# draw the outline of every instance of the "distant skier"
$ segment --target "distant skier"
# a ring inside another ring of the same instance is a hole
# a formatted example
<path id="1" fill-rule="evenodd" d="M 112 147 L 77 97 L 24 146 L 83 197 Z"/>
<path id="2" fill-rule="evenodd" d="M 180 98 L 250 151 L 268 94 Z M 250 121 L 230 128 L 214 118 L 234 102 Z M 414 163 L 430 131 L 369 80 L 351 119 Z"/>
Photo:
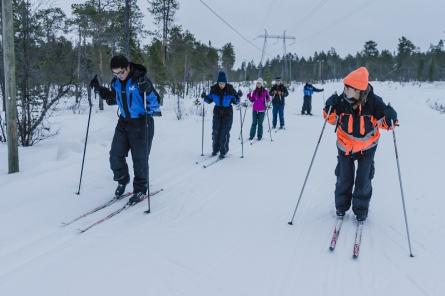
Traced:
<path id="1" fill-rule="evenodd" d="M 218 74 L 217 83 L 211 86 L 208 96 L 204 91 L 201 96 L 207 104 L 215 103 L 215 106 L 213 110 L 212 140 L 213 140 L 212 146 L 213 150 L 212 155 L 214 156 L 220 153 L 219 157 L 224 158 L 229 149 L 229 144 L 230 132 L 233 121 L 233 111 L 232 104 L 237 105 L 240 103 L 240 98 L 242 95 L 241 91 L 236 92 L 233 86 L 227 82 L 227 77 L 224 71 L 220 71 Z"/>
<path id="2" fill-rule="evenodd" d="M 146 68 L 142 65 L 130 63 L 124 55 L 116 55 L 111 59 L 110 67 L 114 77 L 110 84 L 111 89 L 100 86 L 97 76 L 90 82 L 90 86 L 106 101 L 108 105 L 113 105 L 117 104 L 119 109 L 119 117 L 111 146 L 110 157 L 110 165 L 114 175 L 114 180 L 119 182 L 115 192 L 116 197 L 121 196 L 125 191 L 126 186 L 130 180 L 129 170 L 126 161 L 130 149 L 131 151 L 134 171 L 133 190 L 133 194 L 130 199 L 130 203 L 136 203 L 140 201 L 143 195 L 147 193 L 148 162 L 154 131 L 154 121 L 152 116 L 161 116 L 160 107 L 160 99 L 159 95 L 146 75 Z M 144 109 L 144 94 L 146 94 L 147 106 L 147 110 Z M 145 125 L 146 115 L 148 122 L 146 127 Z"/>
<path id="3" fill-rule="evenodd" d="M 308 114 L 306 115 L 314 115 L 311 113 L 312 105 L 311 107 L 312 96 L 313 92 L 322 92 L 324 91 L 323 87 L 322 89 L 319 89 L 313 86 L 309 80 L 305 85 L 303 90 L 304 94 L 304 100 L 301 112 L 302 115 Z"/>
<path id="4" fill-rule="evenodd" d="M 336 126 L 338 154 L 337 158 L 338 162 L 335 171 L 337 178 L 335 193 L 336 214 L 343 217 L 346 211 L 351 207 L 358 221 L 363 221 L 367 219 L 369 205 L 372 193 L 372 186 L 371 181 L 374 175 L 374 157 L 380 135 L 379 128 L 390 130 L 397 126 L 397 113 L 391 106 L 384 103 L 381 97 L 374 94 L 373 88 L 368 82 L 368 71 L 365 67 L 361 67 L 346 76 L 343 81 L 344 85 L 344 91 L 339 97 L 336 93 L 327 99 L 323 116 L 328 118 L 328 122 Z M 355 161 L 357 161 L 357 170 L 355 170 Z M 328 116 L 328 111 L 331 106 L 331 112 Z"/>
<path id="5" fill-rule="evenodd" d="M 256 82 L 256 88 L 251 92 L 247 93 L 247 98 L 253 103 L 252 108 L 253 111 L 252 116 L 252 123 L 250 131 L 250 135 L 249 140 L 253 140 L 255 136 L 256 130 L 258 129 L 257 137 L 258 141 L 262 139 L 263 131 L 263 123 L 265 115 L 266 106 L 270 100 L 268 89 L 264 88 L 263 83 L 264 83 L 262 78 L 258 78 Z"/>
<path id="6" fill-rule="evenodd" d="M 275 82 L 270 91 L 270 95 L 273 99 L 272 98 L 273 112 L 273 117 L 272 124 L 273 128 L 276 128 L 277 122 L 277 115 L 279 115 L 280 125 L 280 129 L 284 129 L 284 113 L 285 99 L 288 95 L 288 91 L 287 89 L 283 84 L 281 77 L 276 77 Z"/>

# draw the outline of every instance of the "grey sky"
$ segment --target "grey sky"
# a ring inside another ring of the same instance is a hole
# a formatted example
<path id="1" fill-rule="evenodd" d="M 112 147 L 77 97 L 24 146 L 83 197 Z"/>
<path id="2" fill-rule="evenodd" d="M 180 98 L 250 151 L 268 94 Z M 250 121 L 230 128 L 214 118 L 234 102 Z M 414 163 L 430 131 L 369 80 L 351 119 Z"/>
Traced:
<path id="1" fill-rule="evenodd" d="M 396 50 L 398 38 L 404 35 L 424 51 L 432 43 L 436 44 L 441 39 L 445 39 L 445 1 L 441 0 L 259 0 L 203 0 L 223 18 L 261 49 L 263 43 L 263 39 L 253 39 L 263 33 L 266 28 L 270 34 L 282 34 L 285 29 L 287 34 L 295 36 L 297 40 L 291 46 L 292 40 L 288 45 L 288 50 L 301 56 L 308 56 L 319 50 L 334 47 L 341 56 L 361 50 L 366 40 L 376 40 L 379 49 Z M 237 35 L 208 10 L 199 0 L 179 0 L 180 8 L 176 16 L 176 23 L 191 31 L 202 42 L 212 41 L 213 46 L 220 47 L 229 41 L 235 46 L 237 67 L 244 60 L 258 62 L 262 52 Z M 269 41 L 267 49 L 269 57 L 282 53 L 282 42 Z M 153 27 L 152 18 L 146 10 L 147 0 L 137 0 L 145 16 L 144 24 L 149 29 Z M 68 11 L 71 4 L 81 1 L 52 0 Z"/>

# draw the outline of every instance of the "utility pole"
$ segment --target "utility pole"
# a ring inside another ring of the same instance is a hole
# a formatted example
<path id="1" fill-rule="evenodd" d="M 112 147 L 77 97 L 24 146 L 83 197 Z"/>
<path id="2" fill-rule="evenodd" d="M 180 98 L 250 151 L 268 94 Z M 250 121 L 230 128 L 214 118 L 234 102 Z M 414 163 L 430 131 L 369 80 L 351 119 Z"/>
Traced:
<path id="1" fill-rule="evenodd" d="M 13 16 L 12 1 L 8 0 L 2 0 L 2 18 L 3 24 L 2 28 L 3 50 L 5 85 L 6 114 L 8 157 L 8 169 L 9 174 L 18 172 L 19 170 L 17 132 L 17 117 L 16 94 L 15 65 L 14 37 L 13 26 Z"/>
<path id="2" fill-rule="evenodd" d="M 318 62 L 319 64 L 319 80 L 322 84 L 323 83 L 322 78 L 322 65 L 324 61 L 322 60 Z"/>
<path id="3" fill-rule="evenodd" d="M 284 30 L 283 35 L 269 35 L 265 29 L 265 34 L 263 35 L 259 35 L 258 38 L 264 38 L 263 48 L 262 53 L 260 64 L 260 71 L 259 75 L 261 76 L 262 72 L 262 64 L 264 56 L 267 40 L 267 39 L 271 39 L 282 40 L 283 42 L 283 61 L 282 76 L 284 80 L 287 76 L 290 80 L 290 77 L 288 77 L 288 63 L 286 45 L 287 40 L 296 40 L 296 36 L 287 36 L 285 31 Z"/>

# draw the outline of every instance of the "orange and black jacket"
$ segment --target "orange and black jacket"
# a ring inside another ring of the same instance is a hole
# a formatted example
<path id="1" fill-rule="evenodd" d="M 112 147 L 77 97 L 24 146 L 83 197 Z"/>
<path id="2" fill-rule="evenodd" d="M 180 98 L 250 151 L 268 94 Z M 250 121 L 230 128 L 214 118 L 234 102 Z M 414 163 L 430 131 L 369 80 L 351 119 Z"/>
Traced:
<path id="1" fill-rule="evenodd" d="M 384 115 L 384 110 L 386 106 L 381 97 L 374 94 L 372 86 L 369 84 L 369 92 L 366 98 L 364 98 L 363 103 L 355 106 L 346 99 L 343 94 L 338 97 L 338 104 L 332 109 L 327 121 L 331 124 L 336 125 L 337 141 L 337 148 L 346 155 L 357 153 L 362 153 L 367 150 L 377 146 L 380 135 L 379 128 L 390 129 L 386 123 Z M 325 119 L 328 115 L 328 107 L 324 107 L 323 115 Z"/>

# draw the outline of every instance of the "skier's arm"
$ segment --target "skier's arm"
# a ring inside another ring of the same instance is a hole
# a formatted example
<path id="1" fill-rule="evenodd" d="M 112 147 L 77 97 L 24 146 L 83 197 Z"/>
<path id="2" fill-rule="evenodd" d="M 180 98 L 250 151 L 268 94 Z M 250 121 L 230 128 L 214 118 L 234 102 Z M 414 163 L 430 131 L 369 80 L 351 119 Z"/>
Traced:
<path id="1" fill-rule="evenodd" d="M 287 88 L 284 86 L 283 88 L 282 97 L 287 97 L 289 94 Z"/>
<path id="2" fill-rule="evenodd" d="M 314 92 L 322 92 L 324 91 L 323 87 L 322 89 L 319 89 L 315 87 L 313 87 Z"/>
<path id="3" fill-rule="evenodd" d="M 333 125 L 337 124 L 337 106 L 340 100 L 340 98 L 335 92 L 333 95 L 326 100 L 325 106 L 323 110 L 323 116 L 326 120 L 327 117 L 327 122 Z M 328 114 L 329 110 L 331 112 Z"/>
<path id="4" fill-rule="evenodd" d="M 386 105 L 383 101 L 381 97 L 375 96 L 374 117 L 377 119 L 379 127 L 387 130 L 391 130 L 395 126 L 393 125 L 398 125 L 397 113 L 392 106 L 388 105 Z"/>
<path id="5" fill-rule="evenodd" d="M 160 106 L 161 98 L 159 94 L 154 87 L 151 81 L 145 76 L 144 76 L 139 79 L 138 86 L 142 96 L 142 98 L 144 94 L 146 95 L 147 105 L 147 110 L 146 110 L 149 115 L 156 116 L 161 116 Z"/>
<path id="6" fill-rule="evenodd" d="M 99 86 L 97 90 L 97 92 L 101 98 L 105 100 L 108 105 L 116 105 L 116 94 L 114 89 L 111 90 L 105 87 L 101 86 Z"/>
<path id="7" fill-rule="evenodd" d="M 115 105 L 116 103 L 116 94 L 113 88 L 112 90 L 111 90 L 107 88 L 100 85 L 96 74 L 93 79 L 90 82 L 90 87 L 94 89 L 95 93 L 98 93 L 100 97 L 106 101 L 108 105 Z M 111 84 L 112 86 L 114 81 L 114 79 Z"/>

